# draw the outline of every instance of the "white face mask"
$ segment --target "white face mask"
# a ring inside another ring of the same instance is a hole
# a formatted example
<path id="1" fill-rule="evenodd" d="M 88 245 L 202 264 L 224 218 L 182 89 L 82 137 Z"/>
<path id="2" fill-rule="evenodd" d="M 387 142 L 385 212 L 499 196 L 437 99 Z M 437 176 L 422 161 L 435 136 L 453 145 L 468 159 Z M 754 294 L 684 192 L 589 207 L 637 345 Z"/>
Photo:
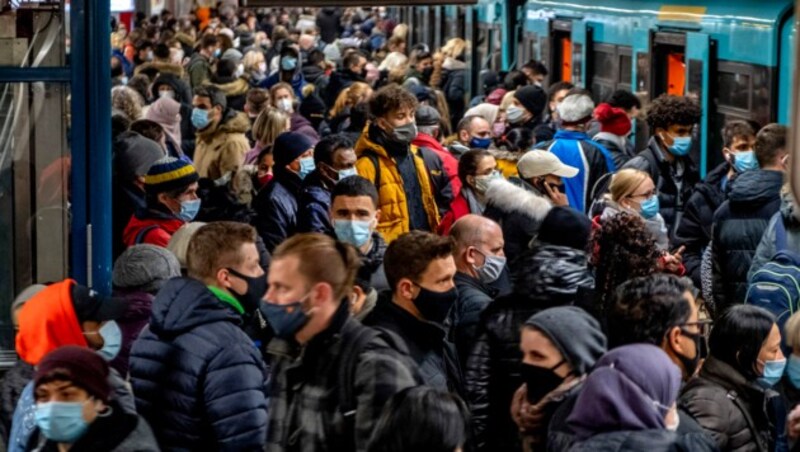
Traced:
<path id="1" fill-rule="evenodd" d="M 289 98 L 282 98 L 277 101 L 277 108 L 286 113 L 291 113 L 293 109 L 292 100 Z"/>
<path id="2" fill-rule="evenodd" d="M 262 62 L 258 64 L 258 69 L 261 73 L 265 74 L 267 71 L 267 66 L 266 62 Z"/>
<path id="3" fill-rule="evenodd" d="M 171 90 L 165 90 L 163 91 L 159 91 L 159 97 L 162 98 L 167 98 L 174 99 L 175 95 L 175 92 Z"/>
<path id="4" fill-rule="evenodd" d="M 244 73 L 244 66 L 241 62 L 237 67 L 236 72 L 235 70 L 234 77 L 236 77 L 237 78 L 242 76 Z"/>

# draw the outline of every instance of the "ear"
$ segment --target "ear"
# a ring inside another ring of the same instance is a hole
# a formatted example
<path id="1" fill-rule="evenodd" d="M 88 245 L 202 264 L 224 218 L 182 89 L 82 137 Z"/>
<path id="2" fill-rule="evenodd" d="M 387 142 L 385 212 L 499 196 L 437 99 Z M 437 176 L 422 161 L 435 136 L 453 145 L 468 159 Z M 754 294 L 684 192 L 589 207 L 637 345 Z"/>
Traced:
<path id="1" fill-rule="evenodd" d="M 477 263 L 474 257 L 472 252 L 475 248 L 472 246 L 468 246 L 464 252 L 466 262 L 473 265 Z"/>
<path id="2" fill-rule="evenodd" d="M 382 213 L 380 209 L 379 209 L 377 211 L 376 209 L 376 214 L 375 216 L 377 224 L 378 222 L 379 224 L 381 219 Z"/>
<path id="3" fill-rule="evenodd" d="M 672 327 L 668 332 L 665 338 L 667 342 L 668 347 L 673 350 L 682 354 L 684 351 L 679 338 L 681 335 L 680 329 L 677 327 Z"/>
<path id="4" fill-rule="evenodd" d="M 229 274 L 228 270 L 224 268 L 221 268 L 216 271 L 215 277 L 218 283 L 224 288 L 230 288 L 231 286 Z"/>
<path id="5" fill-rule="evenodd" d="M 416 297 L 415 290 L 414 291 L 415 286 L 409 279 L 403 278 L 398 282 L 397 289 L 397 294 L 404 298 L 410 300 Z"/>
<path id="6" fill-rule="evenodd" d="M 334 296 L 333 289 L 331 285 L 327 283 L 322 282 L 317 284 L 312 287 L 310 293 L 309 297 L 309 301 L 312 307 L 318 307 L 323 304 L 327 300 L 332 299 Z"/>
<path id="7" fill-rule="evenodd" d="M 463 130 L 459 131 L 459 140 L 460 140 L 462 144 L 469 144 L 467 143 L 469 140 L 469 134 L 466 130 Z"/>

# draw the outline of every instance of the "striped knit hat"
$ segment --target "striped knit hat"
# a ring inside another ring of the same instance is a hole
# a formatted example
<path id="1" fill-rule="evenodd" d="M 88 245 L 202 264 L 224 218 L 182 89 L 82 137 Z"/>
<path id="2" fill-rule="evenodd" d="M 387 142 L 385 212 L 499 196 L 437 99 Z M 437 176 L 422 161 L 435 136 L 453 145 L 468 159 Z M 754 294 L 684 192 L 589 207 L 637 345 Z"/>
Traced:
<path id="1" fill-rule="evenodd" d="M 198 181 L 199 176 L 195 168 L 191 163 L 169 156 L 165 156 L 153 164 L 145 177 L 145 190 L 149 193 L 155 194 L 180 189 Z"/>

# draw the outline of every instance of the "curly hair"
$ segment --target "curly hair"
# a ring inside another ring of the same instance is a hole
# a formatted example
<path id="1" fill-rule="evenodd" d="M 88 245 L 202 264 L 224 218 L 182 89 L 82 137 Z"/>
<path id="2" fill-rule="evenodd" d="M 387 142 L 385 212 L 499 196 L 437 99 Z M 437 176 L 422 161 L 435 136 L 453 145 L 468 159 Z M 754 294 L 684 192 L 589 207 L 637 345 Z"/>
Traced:
<path id="1" fill-rule="evenodd" d="M 126 86 L 118 86 L 111 89 L 112 107 L 122 112 L 132 121 L 135 121 L 142 118 L 142 109 L 144 104 L 144 100 L 138 92 L 131 88 Z"/>
<path id="2" fill-rule="evenodd" d="M 614 292 L 619 285 L 633 278 L 645 276 L 655 273 L 657 269 L 660 253 L 651 234 L 646 228 L 644 221 L 638 216 L 622 212 L 602 221 L 601 226 L 593 231 L 590 241 L 591 257 L 591 263 L 595 270 L 595 307 L 601 311 L 598 318 L 605 319 L 610 311 L 610 306 Z"/>
<path id="3" fill-rule="evenodd" d="M 369 102 L 369 109 L 370 115 L 374 118 L 382 117 L 392 112 L 401 108 L 406 108 L 415 111 L 418 104 L 416 97 L 407 90 L 396 84 L 389 84 L 375 92 Z"/>
<path id="4" fill-rule="evenodd" d="M 688 97 L 663 94 L 653 101 L 648 110 L 647 117 L 647 122 L 653 132 L 658 128 L 666 129 L 672 125 L 693 125 L 699 122 L 701 115 L 701 110 L 699 104 L 694 100 Z"/>

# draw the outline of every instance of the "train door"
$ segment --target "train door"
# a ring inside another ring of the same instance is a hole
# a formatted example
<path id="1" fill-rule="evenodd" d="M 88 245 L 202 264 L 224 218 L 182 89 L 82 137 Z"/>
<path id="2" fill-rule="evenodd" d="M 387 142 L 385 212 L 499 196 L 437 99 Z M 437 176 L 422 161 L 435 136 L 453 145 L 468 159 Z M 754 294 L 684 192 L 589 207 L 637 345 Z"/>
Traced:
<path id="1" fill-rule="evenodd" d="M 568 20 L 554 20 L 551 22 L 550 43 L 550 66 L 552 69 L 552 74 L 550 77 L 550 83 L 560 81 L 573 82 L 573 49 L 572 22 Z"/>
<path id="2" fill-rule="evenodd" d="M 710 131 L 710 118 L 714 117 L 713 110 L 713 104 L 709 100 L 709 82 L 712 69 L 712 63 L 715 59 L 714 43 L 707 34 L 690 32 L 686 36 L 686 47 L 685 56 L 686 66 L 685 81 L 686 95 L 696 99 L 702 109 L 702 115 L 698 130 L 699 146 L 694 146 L 699 153 L 699 158 L 695 161 L 699 163 L 701 175 L 704 177 L 709 166 L 709 156 L 715 163 L 721 163 L 721 155 L 717 152 L 709 153 L 709 149 L 718 149 L 722 146 L 717 132 L 723 126 L 713 127 L 714 133 Z"/>
<path id="3" fill-rule="evenodd" d="M 664 93 L 672 95 L 684 95 L 686 86 L 686 37 L 685 33 L 665 32 L 656 32 L 653 39 L 652 53 L 653 57 L 651 71 L 653 99 Z"/>

